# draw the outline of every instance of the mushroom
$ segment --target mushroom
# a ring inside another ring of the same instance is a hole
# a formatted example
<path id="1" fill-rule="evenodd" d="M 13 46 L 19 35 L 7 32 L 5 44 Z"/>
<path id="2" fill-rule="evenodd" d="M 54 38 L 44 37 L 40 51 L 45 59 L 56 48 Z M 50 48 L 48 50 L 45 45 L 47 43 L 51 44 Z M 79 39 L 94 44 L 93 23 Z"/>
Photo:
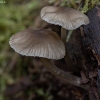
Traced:
<path id="1" fill-rule="evenodd" d="M 10 42 L 9 42 L 11 47 L 17 52 L 23 55 L 29 56 L 33 56 L 42 57 L 50 59 L 62 59 L 64 57 L 65 53 L 65 47 L 63 43 L 58 34 L 52 31 L 50 31 L 46 29 L 45 30 L 43 29 L 26 29 L 28 30 L 24 30 L 20 32 L 19 32 L 11 37 Z"/>
<path id="2" fill-rule="evenodd" d="M 45 67 L 47 67 L 50 72 L 59 78 L 66 83 L 66 82 L 74 85 L 85 89 L 86 89 L 87 91 L 88 87 L 87 85 L 82 85 L 81 82 L 81 78 L 76 76 L 71 75 L 63 71 L 57 67 L 52 63 L 50 59 L 55 59 L 55 60 L 63 58 L 65 54 L 65 48 L 64 44 L 57 33 L 54 32 L 46 29 L 37 29 L 39 30 L 33 29 L 26 29 L 28 30 L 24 30 L 20 32 L 19 32 L 11 37 L 9 43 L 10 45 L 17 53 L 28 56 L 32 56 L 36 57 L 34 56 L 40 57 L 41 61 L 44 63 Z"/>
<path id="3" fill-rule="evenodd" d="M 53 24 L 62 26 L 61 27 L 61 37 L 64 43 L 66 44 L 66 34 L 67 36 L 66 31 L 67 30 L 72 30 L 77 28 L 82 25 L 87 25 L 89 23 L 89 19 L 86 15 L 79 11 L 72 8 L 64 7 L 57 7 L 51 6 L 47 6 L 43 8 L 42 7 L 41 14 L 41 18 L 47 22 Z M 76 70 L 77 71 L 73 66 L 71 62 L 72 62 L 70 59 L 70 58 L 68 54 L 67 48 L 66 46 L 66 51 L 65 60 L 70 69 L 74 71 Z"/>

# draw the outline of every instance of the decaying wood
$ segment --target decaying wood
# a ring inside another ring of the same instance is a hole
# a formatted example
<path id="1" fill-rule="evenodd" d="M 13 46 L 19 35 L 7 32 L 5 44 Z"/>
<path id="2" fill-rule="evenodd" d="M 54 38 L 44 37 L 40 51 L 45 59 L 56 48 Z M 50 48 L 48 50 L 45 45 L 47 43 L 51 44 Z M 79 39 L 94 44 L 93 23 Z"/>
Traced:
<path id="1" fill-rule="evenodd" d="M 88 12 L 87 15 L 88 16 L 90 20 L 90 24 L 87 25 L 83 27 L 84 33 L 80 35 L 83 37 L 82 39 L 84 48 L 85 47 L 88 47 L 88 50 L 89 48 L 97 59 L 98 63 L 99 66 L 100 64 L 100 6 L 98 6 Z"/>
<path id="2" fill-rule="evenodd" d="M 83 25 L 80 29 L 80 33 L 79 31 L 80 35 L 77 37 L 81 40 L 78 41 L 80 41 L 81 49 L 83 53 L 85 60 L 85 61 L 82 67 L 82 70 L 84 70 L 84 73 L 89 80 L 90 85 L 89 96 L 90 100 L 100 100 L 100 96 L 98 90 L 100 90 L 100 82 L 98 77 L 98 82 L 97 79 L 97 74 L 98 72 L 98 76 L 99 78 L 99 74 L 98 71 L 100 67 L 100 6 L 96 6 L 96 7 L 87 12 L 87 16 L 89 17 L 90 21 L 90 23 L 88 25 L 84 26 Z"/>

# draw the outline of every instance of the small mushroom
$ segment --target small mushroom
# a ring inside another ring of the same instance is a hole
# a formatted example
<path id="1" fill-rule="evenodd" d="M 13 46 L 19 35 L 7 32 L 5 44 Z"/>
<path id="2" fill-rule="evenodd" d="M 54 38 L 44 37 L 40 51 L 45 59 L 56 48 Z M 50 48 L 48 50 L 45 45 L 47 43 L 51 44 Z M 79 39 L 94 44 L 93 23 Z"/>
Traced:
<path id="1" fill-rule="evenodd" d="M 75 29 L 82 25 L 87 25 L 89 23 L 89 19 L 86 15 L 79 11 L 72 8 L 64 7 L 60 7 L 49 6 L 42 8 L 41 13 L 41 18 L 49 23 L 62 26 L 64 29 L 71 30 Z"/>
<path id="2" fill-rule="evenodd" d="M 33 56 L 42 57 L 50 59 L 60 59 L 64 57 L 65 53 L 65 47 L 63 43 L 58 34 L 52 31 L 41 29 L 29 29 L 19 32 L 11 37 L 10 42 L 9 42 L 11 47 L 17 52 L 23 55 L 29 56 Z"/>
<path id="3" fill-rule="evenodd" d="M 64 44 L 57 33 L 55 33 L 55 32 L 44 29 L 40 29 L 36 30 L 32 29 L 29 29 L 19 32 L 11 37 L 9 42 L 11 47 L 18 53 L 23 55 L 30 56 L 35 56 L 40 57 L 41 61 L 44 63 L 45 67 L 47 67 L 50 72 L 59 78 L 66 83 L 66 82 L 74 85 L 85 89 L 87 90 L 88 88 L 87 84 L 86 86 L 81 85 L 81 78 L 79 77 L 74 76 L 67 73 L 63 71 L 54 65 L 50 60 L 51 59 L 60 59 L 64 57 L 65 53 L 65 48 Z"/>
<path id="4" fill-rule="evenodd" d="M 61 27 L 61 37 L 64 43 L 66 44 L 66 34 L 67 36 L 66 31 L 67 30 L 72 30 L 77 28 L 82 25 L 87 25 L 89 23 L 89 19 L 86 15 L 79 11 L 72 8 L 64 7 L 57 7 L 51 6 L 47 6 L 43 8 L 42 7 L 41 14 L 41 18 L 47 22 L 53 24 L 62 26 Z M 71 64 L 70 62 L 71 62 L 70 58 L 68 54 L 67 48 L 66 47 L 66 51 L 65 60 L 66 62 L 70 68 L 71 69 L 74 71 L 77 69 L 73 68 L 72 62 Z"/>

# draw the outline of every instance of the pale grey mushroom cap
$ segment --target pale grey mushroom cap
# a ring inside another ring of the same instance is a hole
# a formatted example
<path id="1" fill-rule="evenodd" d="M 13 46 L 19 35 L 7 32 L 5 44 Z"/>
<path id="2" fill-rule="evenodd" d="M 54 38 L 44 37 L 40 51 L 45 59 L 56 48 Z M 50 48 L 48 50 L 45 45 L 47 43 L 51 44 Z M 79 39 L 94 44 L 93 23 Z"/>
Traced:
<path id="1" fill-rule="evenodd" d="M 87 25 L 89 23 L 89 19 L 86 15 L 79 11 L 72 8 L 64 7 L 60 7 L 48 6 L 43 8 L 42 7 L 41 14 L 41 18 L 47 22 L 52 24 L 59 25 L 68 30 L 72 30 L 77 28 L 82 25 Z"/>
<path id="2" fill-rule="evenodd" d="M 52 59 L 60 59 L 64 57 L 65 55 L 65 48 L 64 44 L 60 38 L 58 34 L 52 31 L 44 29 L 40 29 L 36 30 L 32 29 L 28 29 L 26 30 L 22 30 L 24 31 L 18 32 L 19 33 L 13 35 L 10 39 L 9 43 L 10 45 L 17 53 L 28 56 L 41 57 Z"/>

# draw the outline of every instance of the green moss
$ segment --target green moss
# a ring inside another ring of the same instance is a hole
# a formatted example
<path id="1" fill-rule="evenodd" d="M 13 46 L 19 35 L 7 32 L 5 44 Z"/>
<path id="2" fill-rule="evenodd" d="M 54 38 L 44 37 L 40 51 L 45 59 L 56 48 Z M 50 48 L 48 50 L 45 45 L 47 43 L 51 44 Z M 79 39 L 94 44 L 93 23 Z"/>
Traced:
<path id="1" fill-rule="evenodd" d="M 99 4 L 100 4 L 100 0 L 85 0 L 84 7 L 83 5 L 82 12 L 85 13 L 89 10 L 93 8 L 95 6 Z"/>

